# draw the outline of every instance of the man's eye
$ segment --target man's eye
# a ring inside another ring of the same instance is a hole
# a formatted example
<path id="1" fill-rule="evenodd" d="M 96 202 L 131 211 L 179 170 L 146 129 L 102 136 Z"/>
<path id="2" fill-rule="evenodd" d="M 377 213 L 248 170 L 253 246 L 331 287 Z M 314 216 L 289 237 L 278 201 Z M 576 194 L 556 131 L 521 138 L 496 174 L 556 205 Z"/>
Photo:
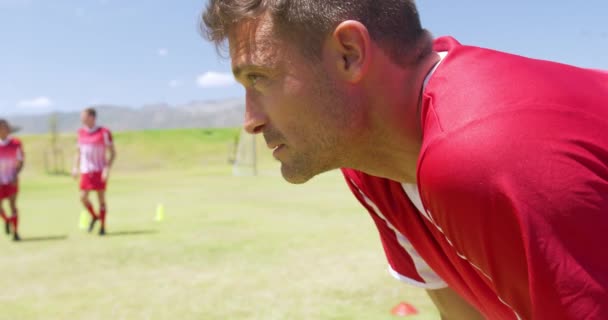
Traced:
<path id="1" fill-rule="evenodd" d="M 249 74 L 247 75 L 247 79 L 252 85 L 256 85 L 256 84 L 262 77 L 261 75 L 255 74 Z"/>

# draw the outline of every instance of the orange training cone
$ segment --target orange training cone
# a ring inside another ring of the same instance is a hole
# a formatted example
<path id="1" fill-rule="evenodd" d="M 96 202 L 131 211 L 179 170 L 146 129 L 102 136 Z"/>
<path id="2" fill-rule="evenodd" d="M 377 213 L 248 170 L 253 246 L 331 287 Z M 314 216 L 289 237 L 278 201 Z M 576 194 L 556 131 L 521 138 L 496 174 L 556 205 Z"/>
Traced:
<path id="1" fill-rule="evenodd" d="M 413 315 L 417 315 L 419 313 L 417 309 L 413 306 L 407 303 L 403 302 L 401 302 L 391 310 L 391 313 L 396 316 L 400 316 L 404 317 Z"/>

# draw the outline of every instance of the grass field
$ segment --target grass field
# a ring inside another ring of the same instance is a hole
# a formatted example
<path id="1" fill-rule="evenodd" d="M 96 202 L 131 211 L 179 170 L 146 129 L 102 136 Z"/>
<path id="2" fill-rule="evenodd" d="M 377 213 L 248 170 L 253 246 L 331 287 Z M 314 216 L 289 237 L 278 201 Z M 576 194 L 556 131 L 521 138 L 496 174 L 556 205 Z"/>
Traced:
<path id="1" fill-rule="evenodd" d="M 380 243 L 371 220 L 353 198 L 337 173 L 326 174 L 303 186 L 293 186 L 283 182 L 276 170 L 277 164 L 263 156 L 264 175 L 256 177 L 232 177 L 226 161 L 226 148 L 238 130 L 208 130 L 155 131 L 117 134 L 115 138 L 119 154 L 109 191 L 109 235 L 104 238 L 82 232 L 78 227 L 79 208 L 76 183 L 69 177 L 51 177 L 42 173 L 42 154 L 46 141 L 45 137 L 24 137 L 29 164 L 22 178 L 21 211 L 21 232 L 24 242 L 0 241 L 0 319 L 20 320 L 39 319 L 395 319 L 388 311 L 401 300 L 412 303 L 421 311 L 421 315 L 410 319 L 439 319 L 424 293 L 401 284 L 388 275 Z M 160 203 L 166 208 L 166 220 L 154 222 L 156 205 Z M 61 138 L 67 152 L 73 151 L 73 139 L 68 136 Z"/>

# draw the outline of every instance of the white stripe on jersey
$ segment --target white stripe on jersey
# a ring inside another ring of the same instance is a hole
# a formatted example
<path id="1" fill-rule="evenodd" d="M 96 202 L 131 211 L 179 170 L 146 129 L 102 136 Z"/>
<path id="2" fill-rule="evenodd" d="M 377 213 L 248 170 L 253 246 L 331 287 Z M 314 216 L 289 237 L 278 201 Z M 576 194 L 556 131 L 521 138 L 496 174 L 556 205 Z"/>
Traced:
<path id="1" fill-rule="evenodd" d="M 14 181 L 17 171 L 17 160 L 14 158 L 0 158 L 0 184 L 6 185 Z"/>
<path id="2" fill-rule="evenodd" d="M 410 256 L 419 275 L 424 280 L 424 284 L 404 275 L 399 274 L 393 267 L 389 265 L 389 273 L 398 280 L 413 286 L 430 290 L 442 289 L 448 286 L 445 282 L 424 260 L 413 246 L 407 237 L 402 234 L 396 227 L 389 222 L 372 200 L 367 197 L 357 186 L 354 181 L 350 180 L 356 188 L 368 206 L 373 210 L 375 214 L 385 222 L 388 228 L 394 232 L 397 241 L 404 251 Z"/>
<path id="3" fill-rule="evenodd" d="M 13 182 L 17 174 L 17 168 L 19 162 L 23 161 L 23 154 L 20 146 L 18 146 L 16 150 L 11 148 L 10 144 L 13 140 L 10 136 L 4 140 L 0 140 L 0 147 L 2 147 L 0 154 L 0 184 L 6 185 Z M 11 149 L 4 149 L 9 148 Z"/>
<path id="4" fill-rule="evenodd" d="M 112 145 L 112 141 L 110 137 L 110 133 L 106 131 L 106 133 L 105 131 L 103 135 L 104 139 L 104 142 L 106 146 L 110 146 Z"/>
<path id="5" fill-rule="evenodd" d="M 99 144 L 80 144 L 80 151 L 81 159 L 80 163 L 81 167 L 81 173 L 100 172 L 106 167 L 106 146 Z"/>
<path id="6" fill-rule="evenodd" d="M 430 211 L 425 209 L 420 196 L 419 190 L 416 184 L 405 184 L 405 183 L 401 185 L 403 189 L 414 205 L 418 209 L 422 215 L 428 219 L 441 233 L 445 238 L 448 243 L 455 251 L 458 256 L 462 259 L 468 262 L 469 264 L 494 284 L 494 281 L 487 273 L 475 264 L 469 260 L 466 256 L 458 251 L 454 246 L 452 242 L 445 234 L 442 228 L 437 224 L 435 222 Z M 499 300 L 505 305 L 511 309 L 515 314 L 518 320 L 522 319 L 517 313 L 513 307 L 512 307 L 499 296 L 497 295 Z"/>
<path id="7" fill-rule="evenodd" d="M 0 184 L 4 185 L 9 183 L 13 180 L 14 174 L 14 167 L 13 160 L 8 158 L 0 158 Z"/>
<path id="8" fill-rule="evenodd" d="M 80 129 L 78 133 L 78 144 L 80 152 L 80 169 L 81 173 L 100 172 L 104 170 L 107 165 L 106 152 L 108 147 L 112 145 L 112 139 L 111 134 L 107 129 L 100 127 L 96 127 L 91 129 L 85 128 Z"/>
<path id="9" fill-rule="evenodd" d="M 20 146 L 17 150 L 16 158 L 18 162 L 19 160 L 21 163 L 24 159 L 23 151 L 22 150 Z"/>

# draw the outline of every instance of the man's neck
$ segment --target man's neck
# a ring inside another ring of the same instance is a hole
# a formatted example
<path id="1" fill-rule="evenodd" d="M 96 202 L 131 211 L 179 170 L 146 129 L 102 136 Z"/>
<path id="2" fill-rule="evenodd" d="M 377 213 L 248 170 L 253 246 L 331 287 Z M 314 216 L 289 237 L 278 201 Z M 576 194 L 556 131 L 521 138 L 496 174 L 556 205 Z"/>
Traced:
<path id="1" fill-rule="evenodd" d="M 90 127 L 89 126 L 85 126 L 85 129 L 90 132 L 92 132 L 96 131 L 99 127 L 96 125 L 94 125 Z"/>
<path id="2" fill-rule="evenodd" d="M 0 137 L 0 145 L 4 145 L 8 144 L 11 138 L 10 134 L 9 136 L 3 137 L 5 138 Z"/>
<path id="3" fill-rule="evenodd" d="M 365 138 L 356 161 L 354 168 L 372 175 L 382 177 L 401 182 L 416 183 L 417 164 L 422 144 L 421 106 L 424 80 L 434 67 L 440 60 L 439 55 L 434 52 L 422 60 L 416 67 L 405 69 L 394 67 L 381 71 L 383 80 L 377 82 L 382 84 L 372 89 L 371 95 L 378 97 L 371 105 L 373 118 L 368 137 Z"/>

